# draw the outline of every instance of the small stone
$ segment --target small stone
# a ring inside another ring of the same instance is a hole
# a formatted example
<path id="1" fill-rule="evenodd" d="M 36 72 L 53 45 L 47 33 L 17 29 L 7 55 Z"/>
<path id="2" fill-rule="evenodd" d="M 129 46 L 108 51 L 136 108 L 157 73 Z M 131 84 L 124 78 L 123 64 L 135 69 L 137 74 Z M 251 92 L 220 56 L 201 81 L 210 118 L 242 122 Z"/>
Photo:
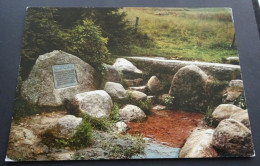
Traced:
<path id="1" fill-rule="evenodd" d="M 160 111 L 161 110 L 165 110 L 166 108 L 166 106 L 161 105 L 157 105 L 153 107 L 152 110 Z"/>
<path id="2" fill-rule="evenodd" d="M 147 92 L 148 87 L 146 86 L 140 86 L 138 87 L 130 87 L 127 89 L 131 90 L 138 91 L 145 93 Z"/>
<path id="3" fill-rule="evenodd" d="M 241 80 L 236 79 L 238 80 L 232 80 L 229 82 L 229 86 L 232 87 L 243 88 L 243 81 Z"/>
<path id="4" fill-rule="evenodd" d="M 148 81 L 147 85 L 150 92 L 155 94 L 159 92 L 163 89 L 162 85 L 160 81 L 156 76 L 152 76 Z"/>
<path id="5" fill-rule="evenodd" d="M 72 115 L 67 115 L 59 119 L 57 123 L 54 127 L 52 132 L 55 137 L 60 138 L 71 138 L 76 132 L 77 127 L 82 123 L 82 118 L 78 118 Z"/>
<path id="6" fill-rule="evenodd" d="M 139 78 L 135 79 L 124 79 L 124 82 L 127 87 L 140 86 L 140 85 L 143 80 L 142 78 Z"/>
<path id="7" fill-rule="evenodd" d="M 216 108 L 212 114 L 212 117 L 215 125 L 216 125 L 221 121 L 225 119 L 227 119 L 234 114 L 239 112 L 243 112 L 244 110 L 234 105 L 230 104 L 222 104 L 220 105 Z"/>
<path id="8" fill-rule="evenodd" d="M 126 132 L 128 128 L 126 123 L 124 122 L 117 122 L 115 125 L 115 129 L 116 133 L 121 134 L 121 133 L 125 133 Z"/>
<path id="9" fill-rule="evenodd" d="M 139 91 L 137 91 L 127 90 L 128 94 L 129 92 L 130 97 L 137 101 L 146 100 L 147 99 L 147 95 L 146 94 Z"/>
<path id="10" fill-rule="evenodd" d="M 123 108 L 119 110 L 119 113 L 123 120 L 127 122 L 134 121 L 143 121 L 146 117 L 145 113 L 138 107 L 137 106 L 128 104 L 129 105 L 124 106 Z"/>
<path id="11" fill-rule="evenodd" d="M 246 110 L 242 111 L 240 111 L 236 113 L 234 113 L 234 114 L 230 116 L 230 120 L 231 119 L 235 120 L 243 124 L 248 128 L 250 128 L 250 124 L 249 120 L 248 111 Z"/>
<path id="12" fill-rule="evenodd" d="M 124 100 L 128 98 L 128 95 L 126 91 L 122 85 L 118 83 L 110 82 L 106 82 L 104 89 L 112 98 L 112 99 L 117 100 Z"/>

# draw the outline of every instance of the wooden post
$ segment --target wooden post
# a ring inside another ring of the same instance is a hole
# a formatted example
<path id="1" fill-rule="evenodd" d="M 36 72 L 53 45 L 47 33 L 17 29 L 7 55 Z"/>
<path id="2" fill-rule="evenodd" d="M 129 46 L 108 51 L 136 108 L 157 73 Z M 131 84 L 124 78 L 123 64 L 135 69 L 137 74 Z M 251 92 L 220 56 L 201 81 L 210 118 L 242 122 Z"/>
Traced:
<path id="1" fill-rule="evenodd" d="M 235 32 L 234 34 L 231 46 L 229 47 L 232 49 L 234 49 L 235 45 L 235 40 L 236 40 L 235 36 Z"/>
<path id="2" fill-rule="evenodd" d="M 135 32 L 137 32 L 138 25 L 139 21 L 139 17 L 136 17 L 135 28 Z"/>

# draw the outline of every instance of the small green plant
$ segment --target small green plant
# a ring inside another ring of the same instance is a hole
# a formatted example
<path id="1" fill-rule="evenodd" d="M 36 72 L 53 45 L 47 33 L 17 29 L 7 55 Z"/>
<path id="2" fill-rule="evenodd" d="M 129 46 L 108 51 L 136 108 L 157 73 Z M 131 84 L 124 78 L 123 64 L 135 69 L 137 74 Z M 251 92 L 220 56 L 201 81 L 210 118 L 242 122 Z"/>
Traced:
<path id="1" fill-rule="evenodd" d="M 167 96 L 163 98 L 163 103 L 168 109 L 172 109 L 174 105 L 174 101 L 175 97 L 173 96 Z"/>
<path id="2" fill-rule="evenodd" d="M 205 124 L 210 127 L 213 126 L 213 121 L 214 123 L 212 116 L 212 112 L 213 114 L 214 109 L 210 107 L 209 106 L 206 112 L 205 111 L 205 116 L 203 120 L 204 120 Z"/>
<path id="3" fill-rule="evenodd" d="M 89 124 L 93 127 L 92 128 L 99 130 L 106 131 L 108 130 L 110 126 L 110 121 L 109 123 L 108 119 L 104 118 L 96 118 L 86 114 L 82 114 L 79 116 L 83 117 L 83 118 L 86 122 L 91 123 Z"/>
<path id="4" fill-rule="evenodd" d="M 52 130 L 48 130 L 43 136 L 42 134 L 42 142 L 47 145 L 51 147 L 58 147 L 56 148 L 69 147 L 75 149 L 86 147 L 92 143 L 92 138 L 93 131 L 91 126 L 89 122 L 85 121 L 83 121 L 81 125 L 76 129 L 76 133 L 70 138 L 57 138 L 53 135 L 55 135 Z"/>
<path id="5" fill-rule="evenodd" d="M 85 147 L 91 144 L 92 138 L 92 133 L 93 133 L 92 129 L 91 124 L 85 121 L 83 121 L 83 123 L 78 127 L 76 132 L 74 136 L 71 139 L 70 143 L 72 146 L 82 148 L 80 147 Z"/>
<path id="6" fill-rule="evenodd" d="M 113 107 L 110 114 L 109 119 L 109 120 L 113 122 L 117 122 L 121 120 L 121 118 L 119 114 L 119 104 L 115 102 L 114 101 Z"/>

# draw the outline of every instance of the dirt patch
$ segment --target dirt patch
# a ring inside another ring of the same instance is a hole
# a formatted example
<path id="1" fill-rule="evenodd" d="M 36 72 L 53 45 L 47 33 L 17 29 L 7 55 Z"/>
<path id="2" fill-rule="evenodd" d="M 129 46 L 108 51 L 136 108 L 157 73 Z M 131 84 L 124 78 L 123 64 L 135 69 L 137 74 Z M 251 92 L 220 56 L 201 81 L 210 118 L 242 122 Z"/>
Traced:
<path id="1" fill-rule="evenodd" d="M 176 147 L 178 148 L 182 147 L 186 140 L 189 136 L 194 128 L 198 126 L 204 116 L 203 114 L 186 112 L 181 111 L 163 110 L 161 111 L 153 111 L 154 114 L 148 117 L 146 121 L 142 122 L 128 122 L 127 124 L 130 129 L 127 131 L 132 135 L 141 134 L 145 137 L 153 138 L 158 142 L 165 144 L 172 147 Z"/>

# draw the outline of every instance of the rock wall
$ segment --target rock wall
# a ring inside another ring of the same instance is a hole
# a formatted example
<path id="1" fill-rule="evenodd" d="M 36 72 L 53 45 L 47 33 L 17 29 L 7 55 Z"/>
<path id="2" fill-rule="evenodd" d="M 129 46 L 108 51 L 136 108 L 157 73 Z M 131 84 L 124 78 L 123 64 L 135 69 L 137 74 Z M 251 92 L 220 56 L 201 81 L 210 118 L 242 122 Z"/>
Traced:
<path id="1" fill-rule="evenodd" d="M 140 70 L 145 71 L 147 72 L 149 69 L 150 76 L 154 75 L 159 76 L 159 79 L 166 79 L 170 77 L 171 80 L 173 76 L 180 68 L 181 68 L 188 65 L 195 65 L 199 67 L 201 69 L 208 75 L 210 75 L 219 80 L 222 80 L 229 81 L 233 79 L 241 79 L 240 69 L 240 65 L 221 64 L 217 63 L 197 62 L 190 61 L 172 60 L 168 60 L 155 58 L 143 57 L 128 57 L 127 59 L 137 66 Z"/>

